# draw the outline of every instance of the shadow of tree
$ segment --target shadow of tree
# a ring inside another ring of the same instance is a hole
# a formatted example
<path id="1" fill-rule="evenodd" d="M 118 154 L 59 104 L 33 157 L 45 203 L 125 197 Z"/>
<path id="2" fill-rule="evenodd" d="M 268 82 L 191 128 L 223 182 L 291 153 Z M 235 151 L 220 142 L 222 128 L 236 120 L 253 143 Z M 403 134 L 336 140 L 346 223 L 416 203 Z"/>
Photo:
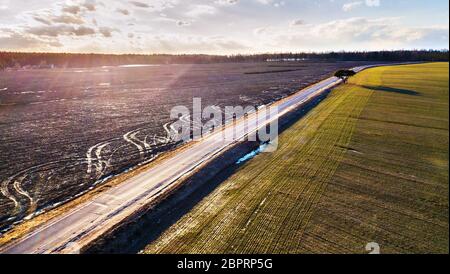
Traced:
<path id="1" fill-rule="evenodd" d="M 419 92 L 411 90 L 405 89 L 401 89 L 383 86 L 374 86 L 362 85 L 361 87 L 372 90 L 376 91 L 380 91 L 396 93 L 402 94 L 415 96 L 419 96 L 420 94 Z"/>

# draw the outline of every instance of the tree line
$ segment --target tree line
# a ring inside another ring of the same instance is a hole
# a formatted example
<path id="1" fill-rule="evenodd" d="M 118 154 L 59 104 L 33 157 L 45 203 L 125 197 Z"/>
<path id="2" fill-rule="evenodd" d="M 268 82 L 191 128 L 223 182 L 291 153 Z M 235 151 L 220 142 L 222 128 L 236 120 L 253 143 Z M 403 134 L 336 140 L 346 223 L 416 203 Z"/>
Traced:
<path id="1" fill-rule="evenodd" d="M 11 68 L 19 68 L 28 66 L 35 67 L 86 67 L 109 66 L 132 64 L 191 64 L 214 63 L 247 62 L 276 61 L 295 61 L 304 60 L 327 61 L 378 61 L 393 62 L 436 61 L 449 61 L 449 50 L 398 50 L 396 51 L 370 51 L 311 53 L 276 53 L 245 55 L 213 55 L 191 54 L 174 55 L 164 54 L 124 54 L 120 55 L 112 54 L 85 54 L 63 53 L 34 53 L 12 52 L 0 52 L 0 69 Z"/>

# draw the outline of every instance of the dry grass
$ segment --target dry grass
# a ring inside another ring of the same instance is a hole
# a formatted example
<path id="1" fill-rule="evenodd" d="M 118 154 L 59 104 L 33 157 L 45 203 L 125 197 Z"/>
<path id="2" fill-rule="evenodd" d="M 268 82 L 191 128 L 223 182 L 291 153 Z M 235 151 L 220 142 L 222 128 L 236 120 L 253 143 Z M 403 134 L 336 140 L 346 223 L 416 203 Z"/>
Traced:
<path id="1" fill-rule="evenodd" d="M 365 244 L 374 241 L 379 243 L 383 253 L 448 253 L 448 81 L 448 63 L 426 64 L 377 68 L 361 72 L 347 84 L 335 89 L 326 100 L 281 135 L 279 150 L 274 153 L 260 155 L 248 162 L 159 238 L 145 248 L 147 253 L 365 253 Z"/>

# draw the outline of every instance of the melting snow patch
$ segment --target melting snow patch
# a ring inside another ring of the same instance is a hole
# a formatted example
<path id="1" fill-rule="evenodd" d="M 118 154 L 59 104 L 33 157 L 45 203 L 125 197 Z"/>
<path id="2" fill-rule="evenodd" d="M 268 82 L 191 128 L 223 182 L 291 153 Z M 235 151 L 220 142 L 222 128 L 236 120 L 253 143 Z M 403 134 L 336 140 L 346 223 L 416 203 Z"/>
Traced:
<path id="1" fill-rule="evenodd" d="M 261 144 L 257 149 L 245 155 L 239 159 L 237 159 L 239 160 L 235 163 L 239 165 L 253 158 L 264 150 L 268 145 L 268 143 L 264 143 L 266 144 Z"/>
<path id="2" fill-rule="evenodd" d="M 121 65 L 117 67 L 124 68 L 131 68 L 148 67 L 156 67 L 160 65 L 154 64 L 130 64 L 128 65 Z"/>

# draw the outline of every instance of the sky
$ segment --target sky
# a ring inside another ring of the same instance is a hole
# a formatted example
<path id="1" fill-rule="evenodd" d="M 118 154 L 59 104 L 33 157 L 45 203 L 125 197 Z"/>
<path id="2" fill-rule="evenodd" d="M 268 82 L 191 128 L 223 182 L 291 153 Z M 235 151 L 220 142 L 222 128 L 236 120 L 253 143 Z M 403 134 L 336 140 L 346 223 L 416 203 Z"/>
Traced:
<path id="1" fill-rule="evenodd" d="M 244 0 L 138 0 L 134 1 L 100 0 L 0 0 L 0 50 L 15 51 L 30 51 L 100 53 L 165 53 L 240 54 L 287 52 L 309 52 L 367 50 L 422 49 L 449 49 L 449 0 Z"/>

